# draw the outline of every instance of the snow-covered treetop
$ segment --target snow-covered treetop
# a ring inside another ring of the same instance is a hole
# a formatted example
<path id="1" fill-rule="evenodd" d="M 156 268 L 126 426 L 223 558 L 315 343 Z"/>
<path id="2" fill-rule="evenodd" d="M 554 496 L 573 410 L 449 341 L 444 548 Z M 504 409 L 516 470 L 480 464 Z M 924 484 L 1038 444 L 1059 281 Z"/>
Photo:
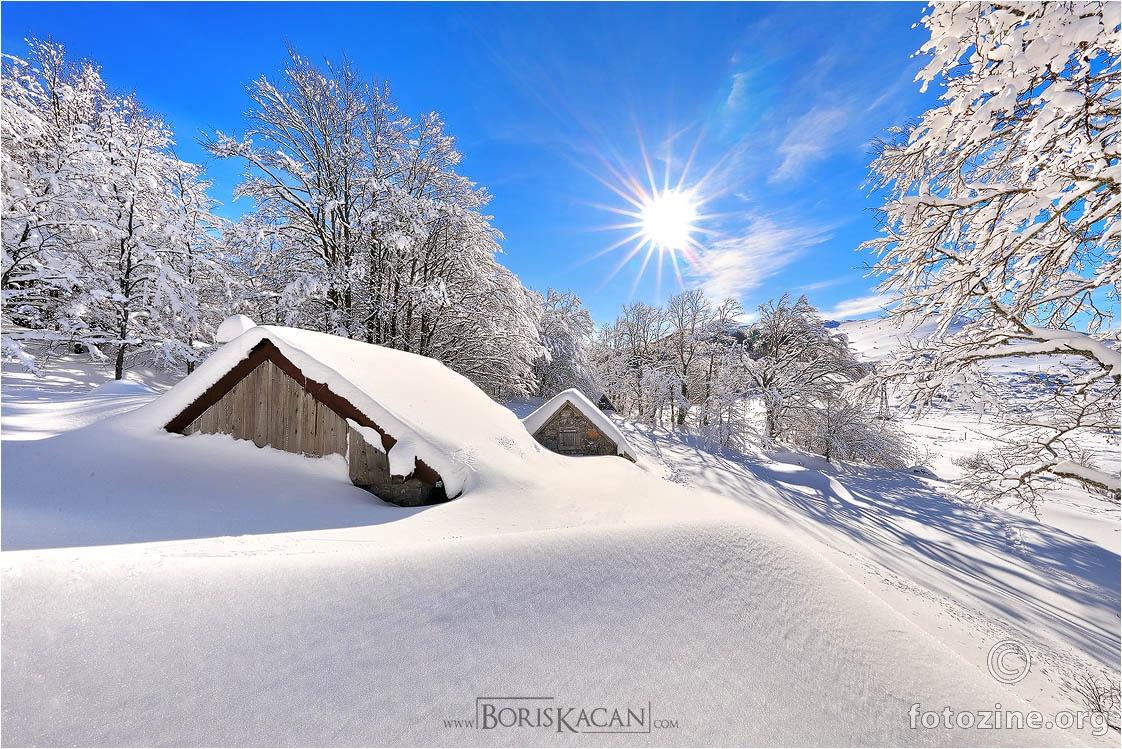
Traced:
<path id="1" fill-rule="evenodd" d="M 881 289 L 899 295 L 899 312 L 941 313 L 947 323 L 958 314 L 979 314 L 996 319 L 1005 330 L 1036 337 L 1028 327 L 1075 330 L 1109 339 L 1118 297 L 1120 221 L 1119 140 L 1120 5 L 1116 3 L 968 3 L 935 3 L 923 22 L 932 34 L 920 52 L 932 58 L 917 78 L 941 86 L 940 104 L 878 146 L 879 155 L 872 165 L 874 186 L 888 188 L 888 201 L 882 212 L 883 235 L 865 244 L 881 255 L 875 269 L 886 277 Z"/>
<path id="2" fill-rule="evenodd" d="M 934 3 L 923 21 L 931 36 L 919 53 L 932 56 L 917 80 L 941 87 L 940 103 L 878 145 L 871 183 L 887 192 L 880 237 L 864 244 L 879 254 L 875 269 L 883 278 L 879 290 L 894 294 L 894 317 L 938 320 L 937 336 L 887 360 L 880 373 L 902 387 L 912 405 L 924 406 L 945 390 L 989 400 L 1006 425 L 999 451 L 975 462 L 971 485 L 992 497 L 1009 495 L 1030 508 L 1054 477 L 1073 478 L 1118 498 L 1119 476 L 1093 466 L 1085 447 L 1087 435 L 1117 429 L 1122 375 L 1117 307 L 1120 296 L 1122 209 L 1119 168 L 1122 43 L 1121 4 L 1054 2 L 996 3 Z M 1057 354 L 1049 402 L 1027 413 L 988 393 L 981 364 L 987 360 Z M 1065 363 L 1079 357 L 1080 367 Z"/>

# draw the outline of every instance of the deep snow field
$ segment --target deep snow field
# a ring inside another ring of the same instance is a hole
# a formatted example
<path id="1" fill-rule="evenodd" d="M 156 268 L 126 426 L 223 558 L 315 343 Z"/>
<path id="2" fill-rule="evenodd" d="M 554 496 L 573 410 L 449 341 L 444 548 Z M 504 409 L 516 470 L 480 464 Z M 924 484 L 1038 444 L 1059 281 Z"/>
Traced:
<path id="1" fill-rule="evenodd" d="M 1040 710 L 1047 720 L 1082 706 L 1069 680 L 1088 671 L 1117 675 L 1119 660 L 1119 511 L 1075 488 L 1065 489 L 1056 507 L 1036 518 L 956 501 L 946 460 L 933 462 L 934 477 L 853 465 L 836 466 L 802 453 L 715 454 L 686 435 L 616 419 L 640 457 L 637 465 L 615 457 L 565 458 L 540 450 L 514 450 L 502 466 L 479 463 L 472 490 L 445 505 L 411 509 L 389 506 L 350 484 L 342 458 L 308 459 L 220 436 L 166 434 L 146 421 L 144 406 L 171 384 L 149 372 L 133 383 L 108 383 L 100 368 L 69 355 L 47 366 L 45 379 L 4 369 L 0 425 L 0 560 L 2 623 L 2 740 L 5 745 L 936 745 L 1115 745 L 1120 737 L 1073 730 L 912 729 L 908 710 Z M 473 719 L 477 696 L 553 696 L 553 704 L 578 708 L 647 706 L 660 726 L 648 734 L 578 736 L 551 728 L 473 729 L 449 722 Z M 1007 637 L 1024 642 L 1033 657 L 1029 675 L 1012 686 L 997 682 L 987 671 L 987 651 Z M 936 420 L 909 426 L 929 439 L 949 451 L 960 423 Z M 536 404 L 521 401 L 510 406 L 521 417 Z"/>

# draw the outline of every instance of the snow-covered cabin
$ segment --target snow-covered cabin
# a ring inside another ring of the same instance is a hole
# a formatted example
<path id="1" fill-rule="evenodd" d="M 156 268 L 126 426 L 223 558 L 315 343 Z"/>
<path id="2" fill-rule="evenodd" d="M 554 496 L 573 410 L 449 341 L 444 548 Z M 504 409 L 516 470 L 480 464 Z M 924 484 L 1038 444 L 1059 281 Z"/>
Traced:
<path id="1" fill-rule="evenodd" d="M 286 327 L 256 326 L 248 328 L 213 354 L 206 362 L 154 403 L 156 420 L 169 432 L 185 434 L 224 434 L 273 448 L 314 457 L 338 453 L 347 459 L 351 481 L 386 501 L 405 506 L 431 504 L 460 495 L 471 475 L 471 465 L 456 451 L 479 451 L 521 441 L 532 451 L 532 443 L 515 417 L 465 378 L 433 359 L 322 333 Z"/>
<path id="2" fill-rule="evenodd" d="M 538 442 L 550 450 L 564 455 L 618 455 L 635 462 L 634 451 L 616 425 L 595 405 L 577 389 L 569 389 L 553 397 L 523 420 L 527 430 Z"/>

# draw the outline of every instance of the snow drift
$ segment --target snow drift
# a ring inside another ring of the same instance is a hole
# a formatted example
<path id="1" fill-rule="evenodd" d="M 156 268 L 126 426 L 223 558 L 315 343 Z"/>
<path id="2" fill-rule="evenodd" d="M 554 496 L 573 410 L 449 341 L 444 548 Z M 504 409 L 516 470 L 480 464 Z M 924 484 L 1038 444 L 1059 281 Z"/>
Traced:
<path id="1" fill-rule="evenodd" d="M 498 694 L 546 695 L 573 705 L 649 704 L 654 717 L 674 722 L 647 735 L 595 736 L 602 745 L 1011 745 L 1112 743 L 1084 732 L 911 729 L 909 709 L 1055 709 L 1035 690 L 998 684 L 986 672 L 985 651 L 999 635 L 966 622 L 968 647 L 951 639 L 928 590 L 953 588 L 993 571 L 990 554 L 925 532 L 912 517 L 914 496 L 868 480 L 863 489 L 884 499 L 864 516 L 836 477 L 780 464 L 758 477 L 690 446 L 663 440 L 652 447 L 624 421 L 632 445 L 643 448 L 637 465 L 610 456 L 573 459 L 539 450 L 518 420 L 477 405 L 498 450 L 477 446 L 470 491 L 461 500 L 425 508 L 391 508 L 350 483 L 341 458 L 309 459 L 220 435 L 177 436 L 160 428 L 172 402 L 191 397 L 193 384 L 168 399 L 49 438 L 4 442 L 2 591 L 4 740 L 6 744 L 203 745 L 583 745 L 588 739 L 532 729 L 490 731 L 468 726 L 476 697 Z M 992 607 L 1018 617 L 1074 619 L 1057 631 L 1079 648 L 1090 636 L 1117 653 L 1117 604 L 1073 566 L 1071 575 L 1041 578 L 1056 597 L 1047 608 L 1023 595 L 1039 570 L 1010 554 L 1006 582 Z M 676 450 L 717 493 L 664 482 L 653 449 Z M 884 556 L 901 575 L 923 569 L 922 587 L 884 593 L 867 567 Z M 801 519 L 783 511 L 782 501 L 801 501 L 815 513 Z M 956 577 L 915 549 L 962 563 Z M 346 369 L 344 353 L 334 350 L 315 365 Z M 924 517 L 962 516 L 940 504 Z M 848 529 L 848 544 L 837 546 L 830 529 Z"/>
<path id="2" fill-rule="evenodd" d="M 216 342 L 224 344 L 231 341 L 250 329 L 257 325 L 252 319 L 245 315 L 239 314 L 235 314 L 225 319 L 218 328 L 215 335 Z"/>

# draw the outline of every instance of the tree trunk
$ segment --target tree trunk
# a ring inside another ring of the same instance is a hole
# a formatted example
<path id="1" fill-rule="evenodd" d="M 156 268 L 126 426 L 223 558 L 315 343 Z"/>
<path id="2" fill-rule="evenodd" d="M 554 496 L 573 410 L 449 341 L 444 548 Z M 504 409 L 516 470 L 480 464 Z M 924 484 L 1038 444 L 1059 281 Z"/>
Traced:
<path id="1" fill-rule="evenodd" d="M 779 425 L 779 420 L 778 409 L 772 404 L 765 405 L 766 411 L 767 432 L 770 439 L 777 440 L 780 432 Z"/>
<path id="2" fill-rule="evenodd" d="M 115 380 L 121 380 L 123 376 L 125 355 L 127 344 L 122 343 L 118 349 L 115 362 Z"/>

